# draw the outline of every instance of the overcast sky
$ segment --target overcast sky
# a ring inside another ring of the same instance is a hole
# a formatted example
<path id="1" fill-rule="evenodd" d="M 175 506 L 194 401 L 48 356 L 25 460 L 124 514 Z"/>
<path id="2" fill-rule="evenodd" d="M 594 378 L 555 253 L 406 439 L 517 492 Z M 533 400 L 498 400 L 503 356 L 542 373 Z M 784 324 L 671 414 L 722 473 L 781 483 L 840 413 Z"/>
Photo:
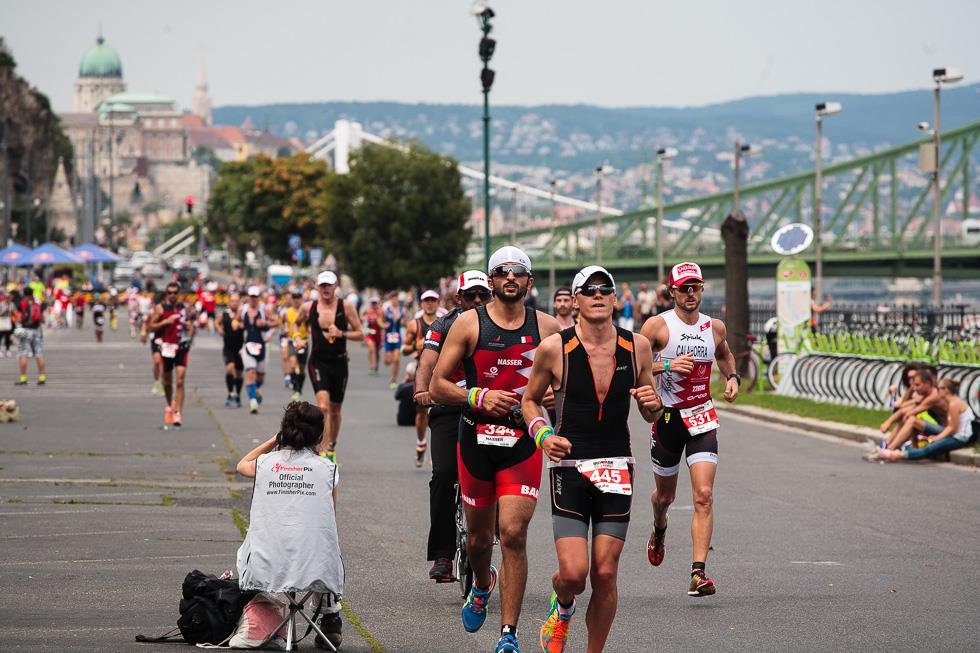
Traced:
<path id="1" fill-rule="evenodd" d="M 969 82 L 980 78 L 980 0 L 492 0 L 497 51 L 491 65 L 498 71 L 491 101 L 500 104 L 587 103 L 611 106 L 671 106 L 698 105 L 753 95 L 800 91 L 883 92 L 928 87 L 934 65 L 963 68 Z M 198 49 L 203 48 L 214 105 L 337 100 L 391 100 L 411 102 L 481 103 L 477 54 L 478 30 L 467 0 L 237 0 L 233 1 L 0 0 L 0 31 L 17 60 L 19 73 L 50 96 L 57 110 L 70 110 L 79 61 L 102 27 L 106 40 L 120 54 L 128 90 L 168 94 L 187 107 L 196 81 Z"/>

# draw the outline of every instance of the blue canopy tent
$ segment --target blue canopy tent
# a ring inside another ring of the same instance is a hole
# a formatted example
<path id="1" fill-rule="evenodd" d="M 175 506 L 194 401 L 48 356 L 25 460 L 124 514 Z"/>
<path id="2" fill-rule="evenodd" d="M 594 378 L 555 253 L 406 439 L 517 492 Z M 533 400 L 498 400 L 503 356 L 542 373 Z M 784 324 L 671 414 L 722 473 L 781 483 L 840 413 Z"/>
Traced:
<path id="1" fill-rule="evenodd" d="M 12 244 L 0 250 L 0 264 L 7 266 L 27 266 L 31 265 L 30 258 L 32 254 L 32 250 L 25 246 L 17 244 Z"/>
<path id="2" fill-rule="evenodd" d="M 28 259 L 28 263 L 32 265 L 39 266 L 58 264 L 77 263 L 85 262 L 70 252 L 50 243 L 46 243 L 34 249 Z"/>
<path id="3" fill-rule="evenodd" d="M 71 253 L 84 263 L 116 263 L 124 259 L 115 254 L 110 251 L 91 243 L 85 243 L 72 249 Z"/>

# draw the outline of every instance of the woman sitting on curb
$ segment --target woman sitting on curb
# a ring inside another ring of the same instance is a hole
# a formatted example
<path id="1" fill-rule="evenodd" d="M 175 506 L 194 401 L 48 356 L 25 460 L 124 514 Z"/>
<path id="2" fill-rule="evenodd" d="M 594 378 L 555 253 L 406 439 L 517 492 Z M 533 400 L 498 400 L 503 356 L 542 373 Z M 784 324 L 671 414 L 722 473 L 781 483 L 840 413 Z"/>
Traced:
<path id="1" fill-rule="evenodd" d="M 879 460 L 891 462 L 902 460 L 918 460 L 924 458 L 938 456 L 966 446 L 975 439 L 974 428 L 975 415 L 970 407 L 958 395 L 960 382 L 949 378 L 943 378 L 938 385 L 939 396 L 947 404 L 948 423 L 938 434 L 929 436 L 927 446 L 920 448 L 910 448 L 906 450 L 878 449 L 875 457 Z"/>

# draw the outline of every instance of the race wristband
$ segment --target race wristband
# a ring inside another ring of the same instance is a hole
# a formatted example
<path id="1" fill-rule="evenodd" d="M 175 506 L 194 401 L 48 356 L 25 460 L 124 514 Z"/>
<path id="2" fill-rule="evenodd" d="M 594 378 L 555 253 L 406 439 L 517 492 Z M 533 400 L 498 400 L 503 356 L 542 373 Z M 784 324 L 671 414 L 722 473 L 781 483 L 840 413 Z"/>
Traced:
<path id="1" fill-rule="evenodd" d="M 664 372 L 669 374 L 670 370 L 670 359 L 665 359 L 664 364 Z"/>
<path id="2" fill-rule="evenodd" d="M 535 425 L 540 422 L 540 423 L 547 424 L 547 420 L 543 416 L 539 416 L 532 420 L 528 426 L 528 432 L 533 433 L 535 429 Z"/>
<path id="3" fill-rule="evenodd" d="M 481 390 L 478 386 L 473 388 L 468 391 L 467 403 L 473 407 L 477 407 L 477 398 Z"/>
<path id="4" fill-rule="evenodd" d="M 489 388 L 482 388 L 478 396 L 476 407 L 481 410 L 483 409 L 483 402 L 485 397 L 489 391 Z"/>
<path id="5" fill-rule="evenodd" d="M 545 438 L 555 435 L 554 429 L 550 426 L 547 425 L 542 427 L 536 432 L 534 436 L 534 440 L 536 447 L 540 449 Z"/>

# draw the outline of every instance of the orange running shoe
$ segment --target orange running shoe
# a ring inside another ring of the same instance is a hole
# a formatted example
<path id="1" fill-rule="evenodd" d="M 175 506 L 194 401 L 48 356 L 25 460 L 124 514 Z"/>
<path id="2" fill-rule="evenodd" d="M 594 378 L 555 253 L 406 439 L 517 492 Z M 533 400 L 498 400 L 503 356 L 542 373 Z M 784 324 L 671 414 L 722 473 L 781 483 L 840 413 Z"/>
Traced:
<path id="1" fill-rule="evenodd" d="M 540 643 L 543 653 L 564 653 L 571 619 L 575 611 L 574 601 L 571 611 L 568 615 L 560 615 L 556 593 L 552 592 L 549 616 L 540 630 Z"/>

